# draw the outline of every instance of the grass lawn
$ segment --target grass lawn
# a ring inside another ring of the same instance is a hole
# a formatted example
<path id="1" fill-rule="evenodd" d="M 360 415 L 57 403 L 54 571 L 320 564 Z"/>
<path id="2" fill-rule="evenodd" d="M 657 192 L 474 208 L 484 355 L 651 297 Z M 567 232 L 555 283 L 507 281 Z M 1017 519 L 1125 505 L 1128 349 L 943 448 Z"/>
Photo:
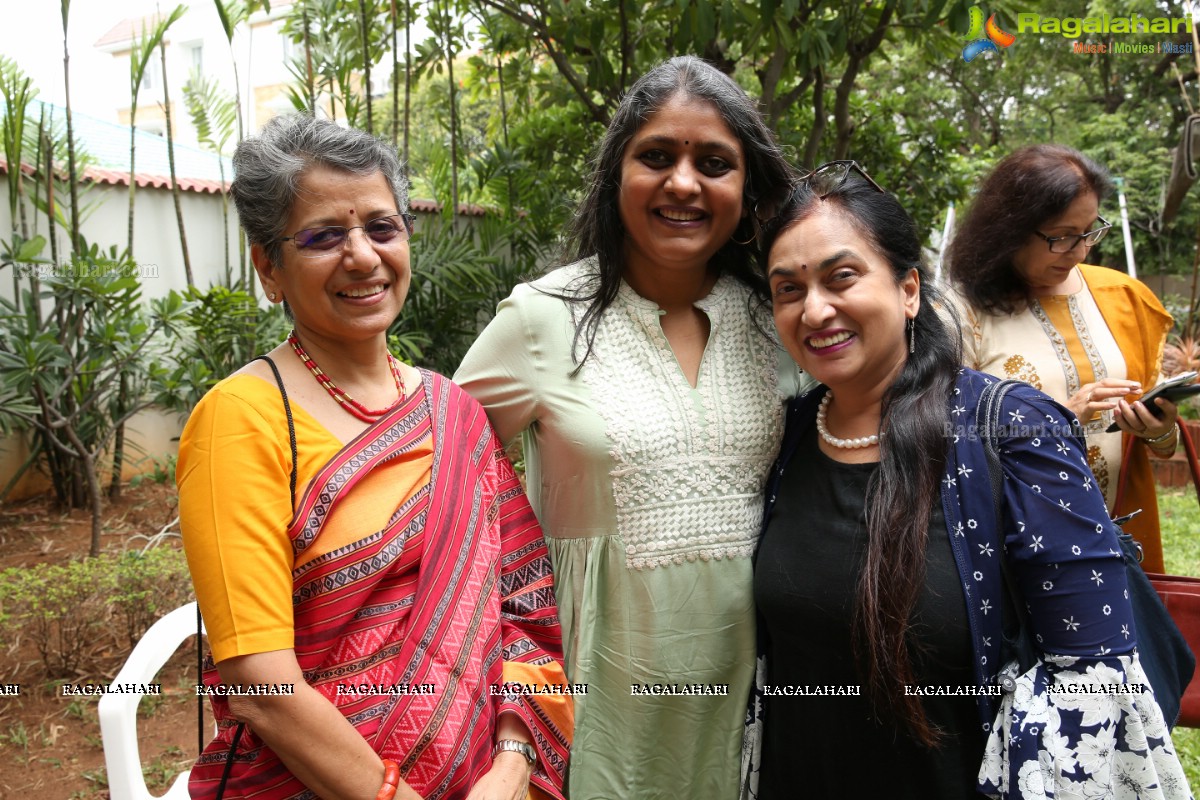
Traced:
<path id="1" fill-rule="evenodd" d="M 1159 497 L 1165 563 L 1167 573 L 1200 576 L 1200 505 L 1192 488 L 1188 486 L 1187 490 L 1160 490 Z M 1190 784 L 1195 792 L 1200 785 L 1200 729 L 1177 728 L 1172 734 L 1172 738 L 1183 764 Z"/>

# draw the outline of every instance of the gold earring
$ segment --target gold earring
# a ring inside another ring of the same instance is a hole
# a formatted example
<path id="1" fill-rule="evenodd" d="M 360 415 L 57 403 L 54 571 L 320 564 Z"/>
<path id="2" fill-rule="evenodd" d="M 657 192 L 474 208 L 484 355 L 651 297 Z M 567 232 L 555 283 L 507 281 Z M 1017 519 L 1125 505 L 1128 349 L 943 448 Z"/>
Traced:
<path id="1" fill-rule="evenodd" d="M 740 245 L 748 245 L 752 243 L 756 240 L 758 231 L 756 229 L 749 239 L 744 241 L 740 241 L 735 238 L 731 237 L 730 241 Z"/>

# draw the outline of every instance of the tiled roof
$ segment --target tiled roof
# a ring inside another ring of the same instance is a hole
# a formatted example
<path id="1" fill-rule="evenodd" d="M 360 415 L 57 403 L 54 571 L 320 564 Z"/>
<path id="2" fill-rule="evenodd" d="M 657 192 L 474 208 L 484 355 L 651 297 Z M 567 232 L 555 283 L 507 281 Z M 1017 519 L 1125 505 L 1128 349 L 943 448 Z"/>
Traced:
<path id="1" fill-rule="evenodd" d="M 95 167 L 86 167 L 81 175 L 82 180 L 115 185 L 129 185 L 129 175 L 127 171 L 123 172 L 115 170 Z M 221 189 L 220 181 L 215 181 L 180 178 L 178 180 L 181 190 L 214 193 L 218 193 Z M 154 175 L 139 172 L 134 175 L 138 187 L 170 188 L 169 176 Z M 7 161 L 0 155 L 0 172 L 7 172 Z M 26 163 L 22 170 L 28 174 L 32 174 L 32 167 Z M 65 165 L 60 165 L 60 174 L 65 174 L 66 169 Z"/>
<path id="2" fill-rule="evenodd" d="M 83 177 L 103 182 L 128 184 L 130 137 L 129 127 L 73 112 L 72 121 L 77 146 L 89 155 L 92 167 Z M 176 172 L 181 187 L 199 191 L 219 192 L 221 176 L 220 161 L 216 154 L 177 143 L 174 144 Z M 139 130 L 135 132 L 137 180 L 139 186 L 169 186 L 169 164 L 166 138 Z M 54 119 L 61 128 L 66 117 L 63 107 L 44 103 L 47 120 Z M 26 113 L 29 120 L 36 121 L 40 115 L 39 101 L 34 101 Z M 232 180 L 233 170 L 231 161 L 227 156 L 224 160 L 224 176 L 227 183 Z"/>
<path id="3" fill-rule="evenodd" d="M 102 49 L 114 45 L 131 41 L 134 37 L 143 35 L 143 31 L 148 32 L 153 31 L 163 17 L 159 12 L 141 17 L 123 19 L 107 32 L 98 40 L 94 43 L 93 47 Z"/>
<path id="4" fill-rule="evenodd" d="M 103 49 L 133 41 L 134 37 L 143 35 L 143 31 L 152 31 L 165 16 L 157 12 L 140 17 L 123 19 L 106 32 L 94 43 L 93 47 Z M 292 5 L 295 0 L 270 0 L 271 9 L 273 13 L 281 9 L 286 9 Z M 261 12 L 261 2 L 255 2 L 251 11 Z"/>
<path id="5" fill-rule="evenodd" d="M 83 172 L 82 179 L 103 183 L 128 186 L 129 180 L 129 128 L 74 112 L 71 118 L 78 147 L 90 156 L 92 165 Z M 216 193 L 221 191 L 221 177 L 218 158 L 215 154 L 175 143 L 176 172 L 179 185 L 185 191 Z M 141 131 L 136 131 L 136 182 L 139 187 L 170 188 L 166 138 Z M 444 204 L 428 199 L 409 198 L 412 211 L 423 213 L 441 213 Z M 459 203 L 458 215 L 480 217 L 487 214 L 486 208 L 475 204 Z M 46 116 L 60 121 L 65 119 L 65 109 L 46 102 Z M 224 158 L 224 176 L 227 187 L 234 175 L 231 159 Z M 36 120 L 41 113 L 35 101 L 27 111 L 27 119 Z M 0 156 L 0 169 L 5 169 L 4 160 Z M 66 170 L 66 163 L 56 165 L 62 170 Z"/>

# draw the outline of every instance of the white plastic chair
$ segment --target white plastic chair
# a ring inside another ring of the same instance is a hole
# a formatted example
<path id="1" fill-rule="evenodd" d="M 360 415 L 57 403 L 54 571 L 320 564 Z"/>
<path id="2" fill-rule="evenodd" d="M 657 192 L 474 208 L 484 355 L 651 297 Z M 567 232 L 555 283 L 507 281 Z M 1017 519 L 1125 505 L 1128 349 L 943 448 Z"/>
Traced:
<path id="1" fill-rule="evenodd" d="M 147 787 L 143 776 L 137 734 L 137 709 L 141 694 L 104 694 L 97 705 L 111 800 L 157 800 Z M 152 683 L 158 672 L 183 641 L 196 633 L 196 602 L 191 602 L 169 613 L 155 622 L 138 642 L 114 680 L 113 684 Z M 180 774 L 161 798 L 165 800 L 187 800 L 190 769 Z"/>

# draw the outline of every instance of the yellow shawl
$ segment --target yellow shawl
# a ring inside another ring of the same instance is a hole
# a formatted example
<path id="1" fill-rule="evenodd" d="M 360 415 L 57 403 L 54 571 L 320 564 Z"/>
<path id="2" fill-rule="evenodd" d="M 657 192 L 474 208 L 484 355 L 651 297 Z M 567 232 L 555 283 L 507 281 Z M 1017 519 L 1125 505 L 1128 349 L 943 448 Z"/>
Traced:
<path id="1" fill-rule="evenodd" d="M 1098 307 L 1125 358 L 1128 379 L 1140 382 L 1143 387 L 1149 388 L 1158 382 L 1165 339 L 1173 324 L 1172 318 L 1152 291 L 1144 284 L 1116 270 L 1080 264 L 1079 268 Z M 1121 470 L 1128 473 L 1125 491 L 1113 516 L 1125 515 L 1139 508 L 1144 512 L 1122 527 L 1140 542 L 1146 553 L 1142 567 L 1149 572 L 1164 572 L 1155 483 L 1146 446 L 1140 442 L 1134 444 L 1128 463 L 1122 463 Z M 1129 437 L 1127 433 L 1123 438 L 1127 448 Z"/>

